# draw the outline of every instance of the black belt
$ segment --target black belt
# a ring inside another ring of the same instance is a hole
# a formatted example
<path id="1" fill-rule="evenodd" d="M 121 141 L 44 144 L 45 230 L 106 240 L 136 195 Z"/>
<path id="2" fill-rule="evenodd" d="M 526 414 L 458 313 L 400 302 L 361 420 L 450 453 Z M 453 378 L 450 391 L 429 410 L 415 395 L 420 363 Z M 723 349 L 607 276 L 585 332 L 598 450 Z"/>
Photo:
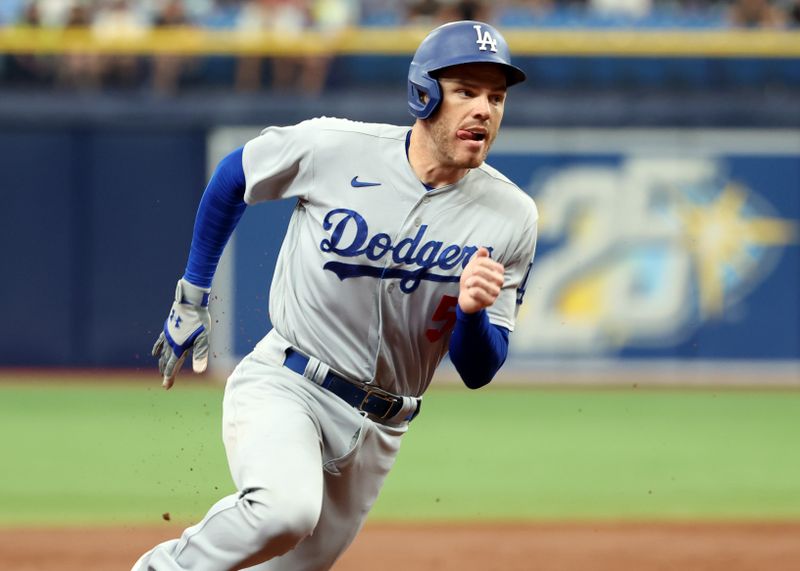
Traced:
<path id="1" fill-rule="evenodd" d="M 328 372 L 320 386 L 327 389 L 358 410 L 363 411 L 382 420 L 387 420 L 392 418 L 400 412 L 404 403 L 403 397 L 366 385 L 359 385 L 332 372 Z M 285 366 L 300 375 L 304 375 L 309 358 L 290 348 L 286 352 Z M 421 399 L 415 399 L 417 404 L 414 410 L 403 420 L 410 421 L 417 416 L 421 407 Z"/>

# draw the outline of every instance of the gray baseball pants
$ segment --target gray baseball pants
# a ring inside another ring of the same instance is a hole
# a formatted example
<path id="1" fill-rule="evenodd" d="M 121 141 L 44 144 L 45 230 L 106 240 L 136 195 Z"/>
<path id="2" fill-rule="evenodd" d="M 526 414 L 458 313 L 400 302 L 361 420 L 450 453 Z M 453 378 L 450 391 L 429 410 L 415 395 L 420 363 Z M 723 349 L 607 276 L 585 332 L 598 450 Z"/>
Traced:
<path id="1" fill-rule="evenodd" d="M 223 405 L 223 437 L 230 470 L 238 492 L 219 500 L 199 523 L 185 530 L 181 538 L 162 543 L 139 559 L 132 571 L 221 571 L 244 569 L 263 571 L 323 571 L 331 568 L 359 532 L 396 457 L 407 424 L 389 425 L 376 423 L 322 387 L 283 366 L 284 350 L 288 344 L 273 331 L 239 364 L 227 381 Z"/>

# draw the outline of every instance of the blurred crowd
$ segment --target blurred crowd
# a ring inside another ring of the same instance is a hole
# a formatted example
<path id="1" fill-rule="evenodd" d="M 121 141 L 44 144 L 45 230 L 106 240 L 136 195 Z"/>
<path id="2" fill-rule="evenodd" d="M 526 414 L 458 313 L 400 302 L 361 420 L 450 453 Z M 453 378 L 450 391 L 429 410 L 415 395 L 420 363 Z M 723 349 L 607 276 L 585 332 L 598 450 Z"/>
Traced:
<path id="1" fill-rule="evenodd" d="M 309 30 L 332 32 L 349 27 L 418 26 L 430 28 L 441 23 L 459 19 L 475 19 L 493 22 L 502 28 L 519 27 L 760 27 L 783 28 L 800 27 L 800 0 L 369 0 L 0 0 L 0 27 L 65 29 L 88 28 L 95 35 L 109 37 L 142 35 L 153 29 L 181 26 L 257 33 L 264 30 L 287 36 Z M 101 87 L 152 87 L 156 93 L 171 94 L 214 71 L 207 58 L 171 55 L 147 56 L 71 53 L 62 55 L 0 55 L 0 82 L 47 84 L 59 87 L 91 89 Z M 230 83 L 239 91 L 256 91 L 266 88 L 316 95 L 324 88 L 332 58 L 323 55 L 262 58 L 257 56 L 240 56 L 231 67 Z"/>

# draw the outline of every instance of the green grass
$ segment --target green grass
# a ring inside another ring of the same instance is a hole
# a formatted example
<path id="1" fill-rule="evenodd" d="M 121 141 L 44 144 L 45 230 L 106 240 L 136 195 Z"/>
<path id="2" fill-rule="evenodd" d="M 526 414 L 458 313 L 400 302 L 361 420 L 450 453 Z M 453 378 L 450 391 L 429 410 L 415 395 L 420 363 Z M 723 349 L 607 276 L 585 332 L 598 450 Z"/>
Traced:
<path id="1" fill-rule="evenodd" d="M 800 392 L 609 391 L 505 390 L 477 394 L 436 392 L 426 401 L 423 415 L 408 437 L 397 467 L 388 480 L 386 493 L 377 507 L 377 515 L 394 518 L 571 519 L 791 519 L 800 517 Z"/>
<path id="2" fill-rule="evenodd" d="M 599 519 L 800 519 L 800 391 L 601 390 L 509 389 L 478 391 L 439 389 L 426 394 L 423 411 L 407 435 L 397 463 L 374 510 L 372 519 L 517 519 L 540 520 Z M 178 520 L 197 520 L 217 498 L 233 491 L 220 438 L 221 387 L 184 383 L 167 393 L 153 384 L 114 381 L 78 384 L 52 383 L 0 384 L 0 430 L 3 455 L 0 473 L 0 525 L 158 523 L 165 511 Z"/>
<path id="3" fill-rule="evenodd" d="M 0 385 L 0 432 L 3 436 L 3 467 L 0 473 L 0 523 L 119 523 L 159 521 L 164 512 L 191 517 L 202 514 L 215 498 L 231 491 L 232 484 L 227 472 L 219 428 L 222 391 L 220 387 L 191 387 L 186 384 L 171 391 L 163 391 L 156 380 L 152 387 L 144 384 L 115 386 L 98 383 L 87 385 L 34 383 L 27 387 Z"/>

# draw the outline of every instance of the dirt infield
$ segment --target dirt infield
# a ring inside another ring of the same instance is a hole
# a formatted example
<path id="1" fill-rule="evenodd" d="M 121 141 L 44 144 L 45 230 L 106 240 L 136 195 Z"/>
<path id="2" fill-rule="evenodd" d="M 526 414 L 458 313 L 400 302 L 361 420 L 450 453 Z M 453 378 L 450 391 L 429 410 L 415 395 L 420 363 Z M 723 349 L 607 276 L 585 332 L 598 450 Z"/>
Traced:
<path id="1" fill-rule="evenodd" d="M 800 570 L 800 526 L 799 522 L 790 524 L 514 524 L 499 525 L 439 524 L 374 524 L 367 527 L 336 567 L 336 571 L 412 570 L 417 571 L 778 571 Z M 0 569 L 14 571 L 127 571 L 138 555 L 160 540 L 176 536 L 180 527 L 166 523 L 152 528 L 98 528 L 74 530 L 0 530 Z"/>

